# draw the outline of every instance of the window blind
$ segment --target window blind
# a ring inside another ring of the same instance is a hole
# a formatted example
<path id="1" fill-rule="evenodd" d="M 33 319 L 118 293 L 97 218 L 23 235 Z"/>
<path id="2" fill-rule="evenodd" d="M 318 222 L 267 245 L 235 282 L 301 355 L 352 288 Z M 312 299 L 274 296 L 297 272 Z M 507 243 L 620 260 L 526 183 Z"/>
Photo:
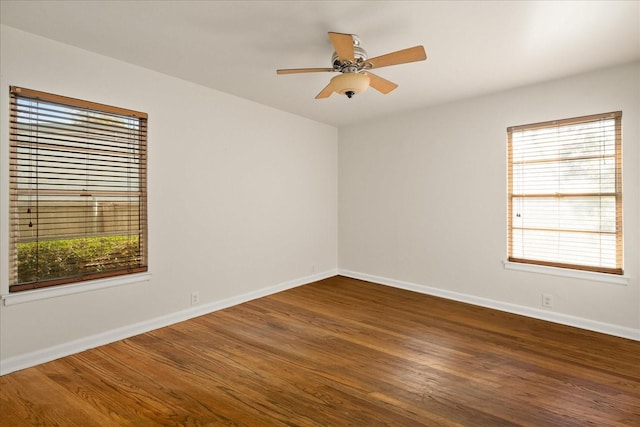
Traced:
<path id="1" fill-rule="evenodd" d="M 609 113 L 563 120 L 512 127 L 508 128 L 508 248 L 510 261 L 617 274 L 623 273 L 622 191 L 621 112 Z"/>
<path id="2" fill-rule="evenodd" d="M 147 114 L 17 87 L 10 88 L 10 292 L 139 272 L 147 271 L 147 226 L 146 163 Z"/>

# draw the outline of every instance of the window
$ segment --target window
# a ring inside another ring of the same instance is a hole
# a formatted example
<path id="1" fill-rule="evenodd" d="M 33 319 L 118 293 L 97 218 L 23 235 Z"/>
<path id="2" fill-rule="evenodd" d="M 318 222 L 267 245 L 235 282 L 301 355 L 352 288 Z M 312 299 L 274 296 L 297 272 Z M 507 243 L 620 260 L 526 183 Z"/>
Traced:
<path id="1" fill-rule="evenodd" d="M 622 225 L 622 193 L 621 112 L 610 113 L 508 128 L 508 261 L 617 274 L 623 274 Z"/>
<path id="2" fill-rule="evenodd" d="M 17 87 L 10 87 L 10 292 L 58 285 L 94 279 L 147 271 L 146 114 Z"/>

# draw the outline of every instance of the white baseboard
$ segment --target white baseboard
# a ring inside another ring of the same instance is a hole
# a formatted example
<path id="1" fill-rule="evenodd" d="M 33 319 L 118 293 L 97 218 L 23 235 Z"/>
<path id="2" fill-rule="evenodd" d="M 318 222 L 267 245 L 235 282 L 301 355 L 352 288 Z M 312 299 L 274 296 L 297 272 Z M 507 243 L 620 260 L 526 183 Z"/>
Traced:
<path id="1" fill-rule="evenodd" d="M 337 270 L 335 269 L 303 277 L 222 300 L 196 306 L 155 318 L 105 332 L 29 353 L 8 358 L 0 361 L 0 375 L 3 375 L 87 350 L 93 348 L 114 342 L 203 315 L 207 314 L 265 296 L 337 275 Z"/>
<path id="2" fill-rule="evenodd" d="M 578 317 L 560 313 L 483 298 L 475 296 L 393 279 L 346 270 L 339 269 L 338 274 L 349 277 L 398 288 L 435 296 L 511 313 L 579 328 L 634 340 L 640 341 L 640 330 Z"/>

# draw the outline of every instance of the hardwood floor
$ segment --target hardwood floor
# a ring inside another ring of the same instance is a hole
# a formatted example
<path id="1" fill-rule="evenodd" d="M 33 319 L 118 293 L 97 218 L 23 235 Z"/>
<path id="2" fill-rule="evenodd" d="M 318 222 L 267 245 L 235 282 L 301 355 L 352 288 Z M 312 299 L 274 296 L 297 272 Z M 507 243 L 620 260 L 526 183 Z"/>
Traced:
<path id="1" fill-rule="evenodd" d="M 46 425 L 77 426 L 229 425 L 240 426 L 519 426 L 640 426 L 640 343 L 342 277 L 334 277 L 1 377 L 0 382 L 0 425 L 5 426 Z"/>

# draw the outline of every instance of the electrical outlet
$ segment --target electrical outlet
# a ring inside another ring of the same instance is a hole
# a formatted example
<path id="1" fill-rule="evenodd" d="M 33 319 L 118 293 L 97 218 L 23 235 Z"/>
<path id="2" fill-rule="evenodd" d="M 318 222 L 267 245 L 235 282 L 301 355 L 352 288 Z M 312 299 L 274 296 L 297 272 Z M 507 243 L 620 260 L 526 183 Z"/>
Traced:
<path id="1" fill-rule="evenodd" d="M 547 293 L 543 293 L 542 296 L 542 306 L 546 308 L 552 308 L 553 306 L 553 295 Z"/>
<path id="2" fill-rule="evenodd" d="M 192 292 L 191 295 L 191 306 L 199 304 L 199 293 L 197 292 Z"/>

